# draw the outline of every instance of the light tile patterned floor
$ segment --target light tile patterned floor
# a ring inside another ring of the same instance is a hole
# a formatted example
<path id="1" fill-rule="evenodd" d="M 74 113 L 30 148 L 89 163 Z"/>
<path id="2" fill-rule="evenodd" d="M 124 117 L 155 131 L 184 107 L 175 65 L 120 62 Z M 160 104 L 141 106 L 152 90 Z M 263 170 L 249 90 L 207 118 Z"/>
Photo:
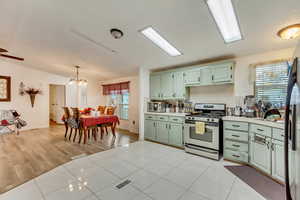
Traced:
<path id="1" fill-rule="evenodd" d="M 120 147 L 103 152 L 97 153 L 87 157 L 77 159 L 55 169 L 0 196 L 0 200 L 105 200 L 263 200 L 265 199 L 242 181 L 225 169 L 224 165 L 232 163 L 220 161 L 214 161 L 186 153 L 182 150 L 154 143 L 152 142 L 136 142 L 124 147 Z M 132 182 L 120 189 L 115 186 L 128 179 Z"/>

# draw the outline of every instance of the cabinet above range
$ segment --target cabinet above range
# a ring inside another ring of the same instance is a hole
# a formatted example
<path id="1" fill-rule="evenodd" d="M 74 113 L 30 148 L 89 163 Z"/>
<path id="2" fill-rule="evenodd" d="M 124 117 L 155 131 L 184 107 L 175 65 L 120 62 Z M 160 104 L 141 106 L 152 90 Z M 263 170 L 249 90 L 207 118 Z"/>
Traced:
<path id="1" fill-rule="evenodd" d="M 153 100 L 186 99 L 187 95 L 187 88 L 193 86 L 206 86 L 211 85 L 230 84 L 234 83 L 234 61 L 229 61 L 225 62 L 205 65 L 199 65 L 171 70 L 159 72 L 155 72 L 150 75 L 150 98 Z"/>

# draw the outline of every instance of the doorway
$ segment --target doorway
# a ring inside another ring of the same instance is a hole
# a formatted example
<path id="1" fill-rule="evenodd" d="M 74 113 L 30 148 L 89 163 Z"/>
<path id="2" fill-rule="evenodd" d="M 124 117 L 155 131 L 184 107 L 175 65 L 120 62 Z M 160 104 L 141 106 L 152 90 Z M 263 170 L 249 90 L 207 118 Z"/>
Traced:
<path id="1" fill-rule="evenodd" d="M 50 84 L 49 93 L 49 110 L 50 110 L 49 114 L 50 124 L 63 124 L 62 117 L 64 113 L 63 109 L 62 109 L 66 104 L 65 86 L 64 85 L 60 85 Z"/>

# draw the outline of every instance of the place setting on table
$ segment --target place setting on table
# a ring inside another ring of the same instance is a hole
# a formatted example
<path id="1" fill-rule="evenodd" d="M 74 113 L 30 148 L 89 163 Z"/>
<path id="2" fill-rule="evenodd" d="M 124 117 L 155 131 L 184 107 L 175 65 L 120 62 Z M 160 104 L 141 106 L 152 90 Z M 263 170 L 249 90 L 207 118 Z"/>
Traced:
<path id="1" fill-rule="evenodd" d="M 73 143 L 76 139 L 77 133 L 79 133 L 79 138 L 78 143 L 81 143 L 82 137 L 83 135 L 83 143 L 86 144 L 88 139 L 90 139 L 90 132 L 92 132 L 92 135 L 95 141 L 97 141 L 97 136 L 100 128 L 100 139 L 103 139 L 104 129 L 108 136 L 108 128 L 110 128 L 114 138 L 116 136 L 115 134 L 116 126 L 120 123 L 118 116 L 114 114 L 116 107 L 112 106 L 100 106 L 96 109 L 91 108 L 87 108 L 80 110 L 77 108 L 71 108 L 73 115 L 71 115 L 70 109 L 67 107 L 63 107 L 64 111 L 64 114 L 62 118 L 66 127 L 65 138 L 67 138 L 68 131 L 70 128 L 69 139 L 70 141 L 72 137 L 73 130 L 75 130 L 75 133 L 73 137 Z"/>

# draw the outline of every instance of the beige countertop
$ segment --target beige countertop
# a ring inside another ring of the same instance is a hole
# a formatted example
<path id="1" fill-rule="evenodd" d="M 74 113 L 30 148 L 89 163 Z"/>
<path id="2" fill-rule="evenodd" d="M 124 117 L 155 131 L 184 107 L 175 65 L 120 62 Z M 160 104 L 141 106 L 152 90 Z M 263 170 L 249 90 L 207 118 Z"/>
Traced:
<path id="1" fill-rule="evenodd" d="M 185 115 L 188 113 L 166 113 L 168 112 L 163 113 L 149 112 L 145 112 L 145 114 L 158 115 L 163 116 L 161 115 L 166 116 L 172 116 L 185 117 Z"/>
<path id="2" fill-rule="evenodd" d="M 242 117 L 230 116 L 226 116 L 222 118 L 225 121 L 235 121 L 244 122 L 253 123 L 261 125 L 270 126 L 270 127 L 284 129 L 284 123 L 282 122 L 274 122 L 265 120 L 258 118 L 252 118 Z"/>

